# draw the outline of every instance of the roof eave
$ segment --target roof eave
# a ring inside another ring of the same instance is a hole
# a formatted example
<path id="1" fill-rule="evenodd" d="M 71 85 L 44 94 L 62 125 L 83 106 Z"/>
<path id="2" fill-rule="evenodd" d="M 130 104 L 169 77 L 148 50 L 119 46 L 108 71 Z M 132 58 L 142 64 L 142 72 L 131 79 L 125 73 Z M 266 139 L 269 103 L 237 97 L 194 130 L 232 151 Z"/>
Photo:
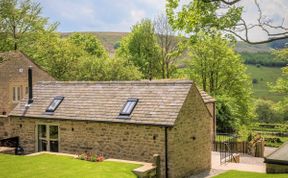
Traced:
<path id="1" fill-rule="evenodd" d="M 285 165 L 287 165 L 288 167 L 288 160 L 280 160 L 272 159 L 264 158 L 264 163 L 269 164 Z"/>
<path id="2" fill-rule="evenodd" d="M 79 121 L 100 122 L 98 123 L 113 123 L 126 124 L 143 125 L 153 126 L 164 127 L 173 127 L 174 125 L 174 123 L 172 124 L 169 123 L 165 124 L 158 123 L 138 122 L 129 121 L 125 120 L 126 122 L 121 121 L 123 120 L 117 120 L 117 118 L 114 119 L 116 120 L 102 120 L 98 119 L 98 120 L 86 118 L 78 118 L 60 117 L 54 117 L 50 115 L 44 116 L 39 117 L 39 116 L 28 115 L 22 116 L 24 115 L 10 114 L 9 117 L 17 117 L 24 118 L 41 119 L 52 119 L 65 121 L 66 120 L 78 122 Z"/>

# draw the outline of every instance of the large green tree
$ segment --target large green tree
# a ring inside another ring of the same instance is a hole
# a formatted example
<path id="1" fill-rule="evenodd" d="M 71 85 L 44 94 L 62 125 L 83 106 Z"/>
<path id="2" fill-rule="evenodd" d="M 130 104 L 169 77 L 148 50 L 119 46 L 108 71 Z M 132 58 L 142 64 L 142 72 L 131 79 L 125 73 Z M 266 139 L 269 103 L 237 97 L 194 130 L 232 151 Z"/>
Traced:
<path id="1" fill-rule="evenodd" d="M 42 9 L 40 3 L 34 2 L 31 0 L 0 0 L 0 34 L 1 38 L 0 45 L 0 50 L 4 51 L 5 50 L 12 50 L 12 49 L 16 50 L 20 48 L 25 48 L 25 44 L 21 45 L 32 34 L 41 32 L 46 31 L 54 31 L 58 23 L 48 24 L 48 19 L 41 16 Z M 32 42 L 32 40 L 29 41 Z"/>
<path id="2" fill-rule="evenodd" d="M 37 63 L 49 72 L 55 79 L 60 80 L 89 80 L 93 81 L 106 80 L 139 80 L 142 76 L 141 72 L 131 63 L 128 62 L 127 59 L 117 58 L 109 58 L 104 50 L 98 54 L 92 53 L 84 46 L 86 45 L 80 45 L 69 38 L 61 38 L 59 34 L 55 33 L 49 33 L 47 34 L 38 34 L 37 40 L 33 43 L 29 44 L 25 50 L 26 53 L 33 58 L 36 63 Z M 89 41 L 89 38 L 84 40 Z"/>
<path id="3" fill-rule="evenodd" d="M 97 57 L 108 57 L 108 54 L 106 50 L 99 40 L 97 38 L 95 35 L 86 33 L 74 33 L 68 37 L 68 40 L 73 43 L 77 46 L 83 49 L 87 52 L 92 55 L 94 55 Z"/>
<path id="4" fill-rule="evenodd" d="M 132 64 L 126 59 L 120 58 L 98 58 L 94 56 L 93 56 L 83 58 L 82 59 L 79 65 L 76 79 L 79 80 L 99 81 L 122 80 L 138 80 L 142 78 L 142 73 Z"/>
<path id="5" fill-rule="evenodd" d="M 153 24 L 150 19 L 145 19 L 133 26 L 131 32 L 128 36 L 121 40 L 120 46 L 117 50 L 117 56 L 120 56 L 126 58 L 136 66 L 137 66 L 143 74 L 146 79 L 150 79 L 159 77 L 161 69 L 160 50 L 155 33 Z"/>
<path id="6" fill-rule="evenodd" d="M 287 66 L 282 68 L 282 76 L 278 79 L 277 80 L 275 84 L 270 84 L 270 85 L 272 92 L 279 93 L 279 94 L 283 94 L 287 97 L 282 98 L 284 99 L 278 103 L 277 104 L 278 108 L 277 106 L 278 111 L 279 111 L 283 114 L 284 120 L 288 121 L 288 48 L 287 48 L 280 50 L 275 52 L 275 53 L 278 57 L 279 58 L 287 63 Z"/>
<path id="7" fill-rule="evenodd" d="M 240 57 L 231 46 L 231 42 L 223 38 L 221 34 L 209 35 L 203 33 L 198 35 L 197 41 L 189 45 L 191 59 L 187 61 L 188 66 L 187 73 L 191 79 L 196 81 L 201 87 L 205 91 L 209 93 L 217 99 L 217 118 L 219 129 L 225 130 L 229 129 L 232 130 L 236 130 L 243 124 L 249 124 L 253 116 L 253 106 L 251 98 L 251 81 L 246 73 L 246 69 Z"/>
<path id="8" fill-rule="evenodd" d="M 58 80 L 76 80 L 77 69 L 79 68 L 80 61 L 84 58 L 90 55 L 86 51 L 72 43 L 68 40 L 64 38 L 61 38 L 59 34 L 55 33 L 40 33 L 42 34 L 37 33 L 33 38 L 37 39 L 33 43 L 27 44 L 25 48 L 22 51 L 24 52 L 49 73 L 53 77 Z"/>

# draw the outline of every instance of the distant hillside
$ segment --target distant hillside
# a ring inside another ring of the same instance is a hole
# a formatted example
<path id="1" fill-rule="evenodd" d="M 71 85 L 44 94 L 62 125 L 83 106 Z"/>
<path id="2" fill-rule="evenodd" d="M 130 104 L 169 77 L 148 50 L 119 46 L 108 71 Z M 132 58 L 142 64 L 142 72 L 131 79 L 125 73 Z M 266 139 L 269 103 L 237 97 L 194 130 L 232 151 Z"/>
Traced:
<path id="1" fill-rule="evenodd" d="M 110 53 L 114 53 L 115 52 L 114 45 L 117 42 L 121 40 L 121 38 L 122 38 L 128 34 L 128 32 L 82 32 L 85 33 L 90 33 L 96 35 Z M 251 53 L 264 52 L 270 51 L 269 44 L 253 45 L 248 44 L 244 42 L 238 42 L 236 49 L 239 52 L 247 52 Z M 64 37 L 72 33 L 62 33 L 62 37 L 63 35 Z"/>
<path id="2" fill-rule="evenodd" d="M 239 52 L 257 53 L 260 52 L 267 52 L 271 51 L 270 45 L 268 44 L 253 45 L 245 43 L 246 42 L 239 41 L 236 46 L 236 51 Z"/>

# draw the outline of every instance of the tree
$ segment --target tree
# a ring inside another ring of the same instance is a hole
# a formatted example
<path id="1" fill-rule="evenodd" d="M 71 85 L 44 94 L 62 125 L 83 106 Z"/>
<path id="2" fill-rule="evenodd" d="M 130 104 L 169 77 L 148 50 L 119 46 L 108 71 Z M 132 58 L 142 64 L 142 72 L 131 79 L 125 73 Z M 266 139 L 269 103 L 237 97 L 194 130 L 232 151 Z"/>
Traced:
<path id="1" fill-rule="evenodd" d="M 24 1 L 16 0 L 0 0 L 0 31 L 2 39 L 1 42 L 7 45 L 3 47 L 5 51 L 6 50 L 10 50 L 12 49 L 16 50 L 19 48 L 19 44 L 32 33 L 35 33 L 43 31 L 53 31 L 57 28 L 57 23 L 49 25 L 48 22 L 48 18 L 43 18 L 45 17 L 40 16 L 42 8 L 40 7 L 40 3 L 36 3 L 29 0 L 22 0 Z"/>
<path id="2" fill-rule="evenodd" d="M 283 26 L 283 24 L 275 24 L 271 19 L 264 15 L 261 9 L 261 5 L 258 0 L 254 0 L 255 7 L 258 8 L 258 17 L 259 18 L 255 19 L 256 23 L 252 24 L 247 24 L 246 20 L 242 17 L 243 7 L 241 4 L 242 0 L 197 0 L 185 1 L 181 9 L 180 5 L 179 0 L 168 0 L 166 8 L 170 23 L 174 25 L 172 26 L 176 29 L 184 31 L 189 34 L 193 33 L 194 34 L 201 30 L 217 29 L 223 32 L 234 35 L 236 37 L 241 40 L 251 44 L 261 44 L 288 38 L 288 27 Z M 267 34 L 267 39 L 256 41 L 251 41 L 249 35 L 252 30 L 258 30 L 263 32 Z M 283 16 L 283 22 L 285 20 Z"/>
<path id="3" fill-rule="evenodd" d="M 257 117 L 260 122 L 268 122 L 272 123 L 274 122 L 278 122 L 282 120 L 281 115 L 275 108 L 275 103 L 271 101 L 267 100 L 257 100 L 256 105 L 256 111 Z"/>
<path id="4" fill-rule="evenodd" d="M 100 58 L 103 57 L 108 57 L 108 54 L 104 47 L 95 35 L 91 34 L 83 33 L 74 33 L 68 37 L 69 42 L 70 42 L 83 49 L 88 53 L 95 56 Z"/>
<path id="5" fill-rule="evenodd" d="M 187 63 L 188 68 L 187 73 L 190 77 L 193 80 L 201 86 L 203 90 L 217 98 L 217 107 L 218 111 L 217 120 L 219 124 L 224 120 L 229 119 L 229 121 L 224 121 L 232 124 L 226 126 L 236 130 L 243 124 L 249 124 L 249 123 L 253 117 L 253 104 L 251 98 L 251 81 L 246 73 L 246 69 L 239 55 L 235 53 L 234 49 L 231 46 L 231 42 L 223 39 L 221 35 L 216 33 L 216 34 L 212 36 L 203 33 L 198 35 L 198 40 L 189 45 L 191 59 Z"/>
<path id="6" fill-rule="evenodd" d="M 142 75 L 142 74 L 135 66 L 130 63 L 125 59 L 121 58 L 97 58 L 93 56 L 89 56 L 91 57 L 86 57 L 85 59 L 81 60 L 80 66 L 78 70 L 77 80 L 99 81 L 122 80 L 137 80 L 141 79 Z"/>
<path id="7" fill-rule="evenodd" d="M 271 86 L 272 91 L 275 92 L 282 94 L 287 94 L 288 96 L 288 67 L 287 66 L 282 68 L 282 77 L 281 77 L 277 80 L 275 85 Z M 286 48 L 275 52 L 276 56 L 280 59 L 284 61 L 288 64 L 288 48 Z"/>
<path id="8" fill-rule="evenodd" d="M 270 84 L 271 91 L 276 93 L 283 94 L 287 97 L 284 97 L 282 101 L 278 102 L 276 107 L 278 111 L 279 111 L 283 114 L 284 120 L 288 121 L 288 82 L 288 48 L 286 48 L 275 52 L 275 53 L 278 57 L 280 59 L 286 62 L 287 62 L 287 66 L 282 68 L 282 77 L 278 78 L 275 84 Z"/>
<path id="9" fill-rule="evenodd" d="M 59 34 L 53 33 L 55 34 L 39 34 L 36 40 L 31 44 L 26 46 L 25 50 L 23 50 L 27 55 L 31 57 L 34 61 L 48 72 L 53 77 L 58 80 L 76 80 L 77 69 L 78 69 L 81 60 L 90 55 L 86 51 L 80 48 L 66 39 L 61 38 Z"/>
<path id="10" fill-rule="evenodd" d="M 133 26 L 130 34 L 122 39 L 120 43 L 120 47 L 116 50 L 116 55 L 122 58 L 126 58 L 136 66 L 143 74 L 146 79 L 153 80 L 151 79 L 159 77 L 160 65 L 160 56 L 159 47 L 157 43 L 157 39 L 155 33 L 154 27 L 151 20 L 145 19 Z"/>
<path id="11" fill-rule="evenodd" d="M 184 5 L 182 7 L 181 11 L 177 11 L 176 9 L 179 8 L 179 0 L 167 0 L 168 2 L 166 6 L 166 10 L 169 20 L 170 24 L 172 25 L 174 29 L 178 30 L 183 31 L 187 34 L 191 34 L 193 36 L 199 32 L 210 32 L 215 29 L 219 30 L 230 29 L 234 27 L 240 19 L 242 11 L 242 7 L 233 7 L 224 12 L 220 16 L 217 11 L 221 8 L 221 2 L 218 1 L 214 2 L 209 2 L 202 0 L 195 0 L 191 1 Z"/>
<path id="12" fill-rule="evenodd" d="M 175 64 L 177 57 L 180 55 L 181 51 L 179 51 L 179 38 L 177 38 L 176 34 L 170 25 L 168 21 L 167 15 L 161 14 L 154 20 L 154 24 L 155 30 L 160 48 L 160 54 L 162 70 L 162 78 L 170 78 L 172 72 L 176 70 Z"/>

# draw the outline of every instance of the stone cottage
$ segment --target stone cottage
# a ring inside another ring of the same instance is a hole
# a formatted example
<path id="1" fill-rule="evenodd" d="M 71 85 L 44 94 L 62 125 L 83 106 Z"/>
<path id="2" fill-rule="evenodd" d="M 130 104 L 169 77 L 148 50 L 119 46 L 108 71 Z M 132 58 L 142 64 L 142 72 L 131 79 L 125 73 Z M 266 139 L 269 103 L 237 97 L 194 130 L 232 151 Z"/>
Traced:
<path id="1" fill-rule="evenodd" d="M 6 124 L 6 118 L 9 113 L 19 102 L 28 92 L 27 71 L 29 66 L 32 66 L 34 74 L 33 73 L 34 78 L 33 83 L 39 81 L 50 80 L 48 81 L 55 80 L 50 76 L 31 60 L 23 53 L 19 51 L 13 51 L 9 52 L 0 53 L 0 139 L 8 135 L 4 130 L 5 129 L 4 125 Z"/>
<path id="2" fill-rule="evenodd" d="M 10 137 L 19 136 L 21 145 L 27 154 L 40 151 L 47 151 L 68 153 L 72 154 L 86 152 L 102 153 L 108 158 L 115 158 L 128 160 L 152 162 L 153 154 L 159 154 L 161 159 L 161 176 L 175 178 L 183 177 L 206 170 L 211 168 L 211 115 L 203 100 L 199 91 L 193 81 L 175 81 L 138 81 L 106 82 L 38 82 L 33 88 L 33 103 L 27 104 L 27 99 L 22 99 L 20 103 L 10 114 L 9 121 Z"/>

